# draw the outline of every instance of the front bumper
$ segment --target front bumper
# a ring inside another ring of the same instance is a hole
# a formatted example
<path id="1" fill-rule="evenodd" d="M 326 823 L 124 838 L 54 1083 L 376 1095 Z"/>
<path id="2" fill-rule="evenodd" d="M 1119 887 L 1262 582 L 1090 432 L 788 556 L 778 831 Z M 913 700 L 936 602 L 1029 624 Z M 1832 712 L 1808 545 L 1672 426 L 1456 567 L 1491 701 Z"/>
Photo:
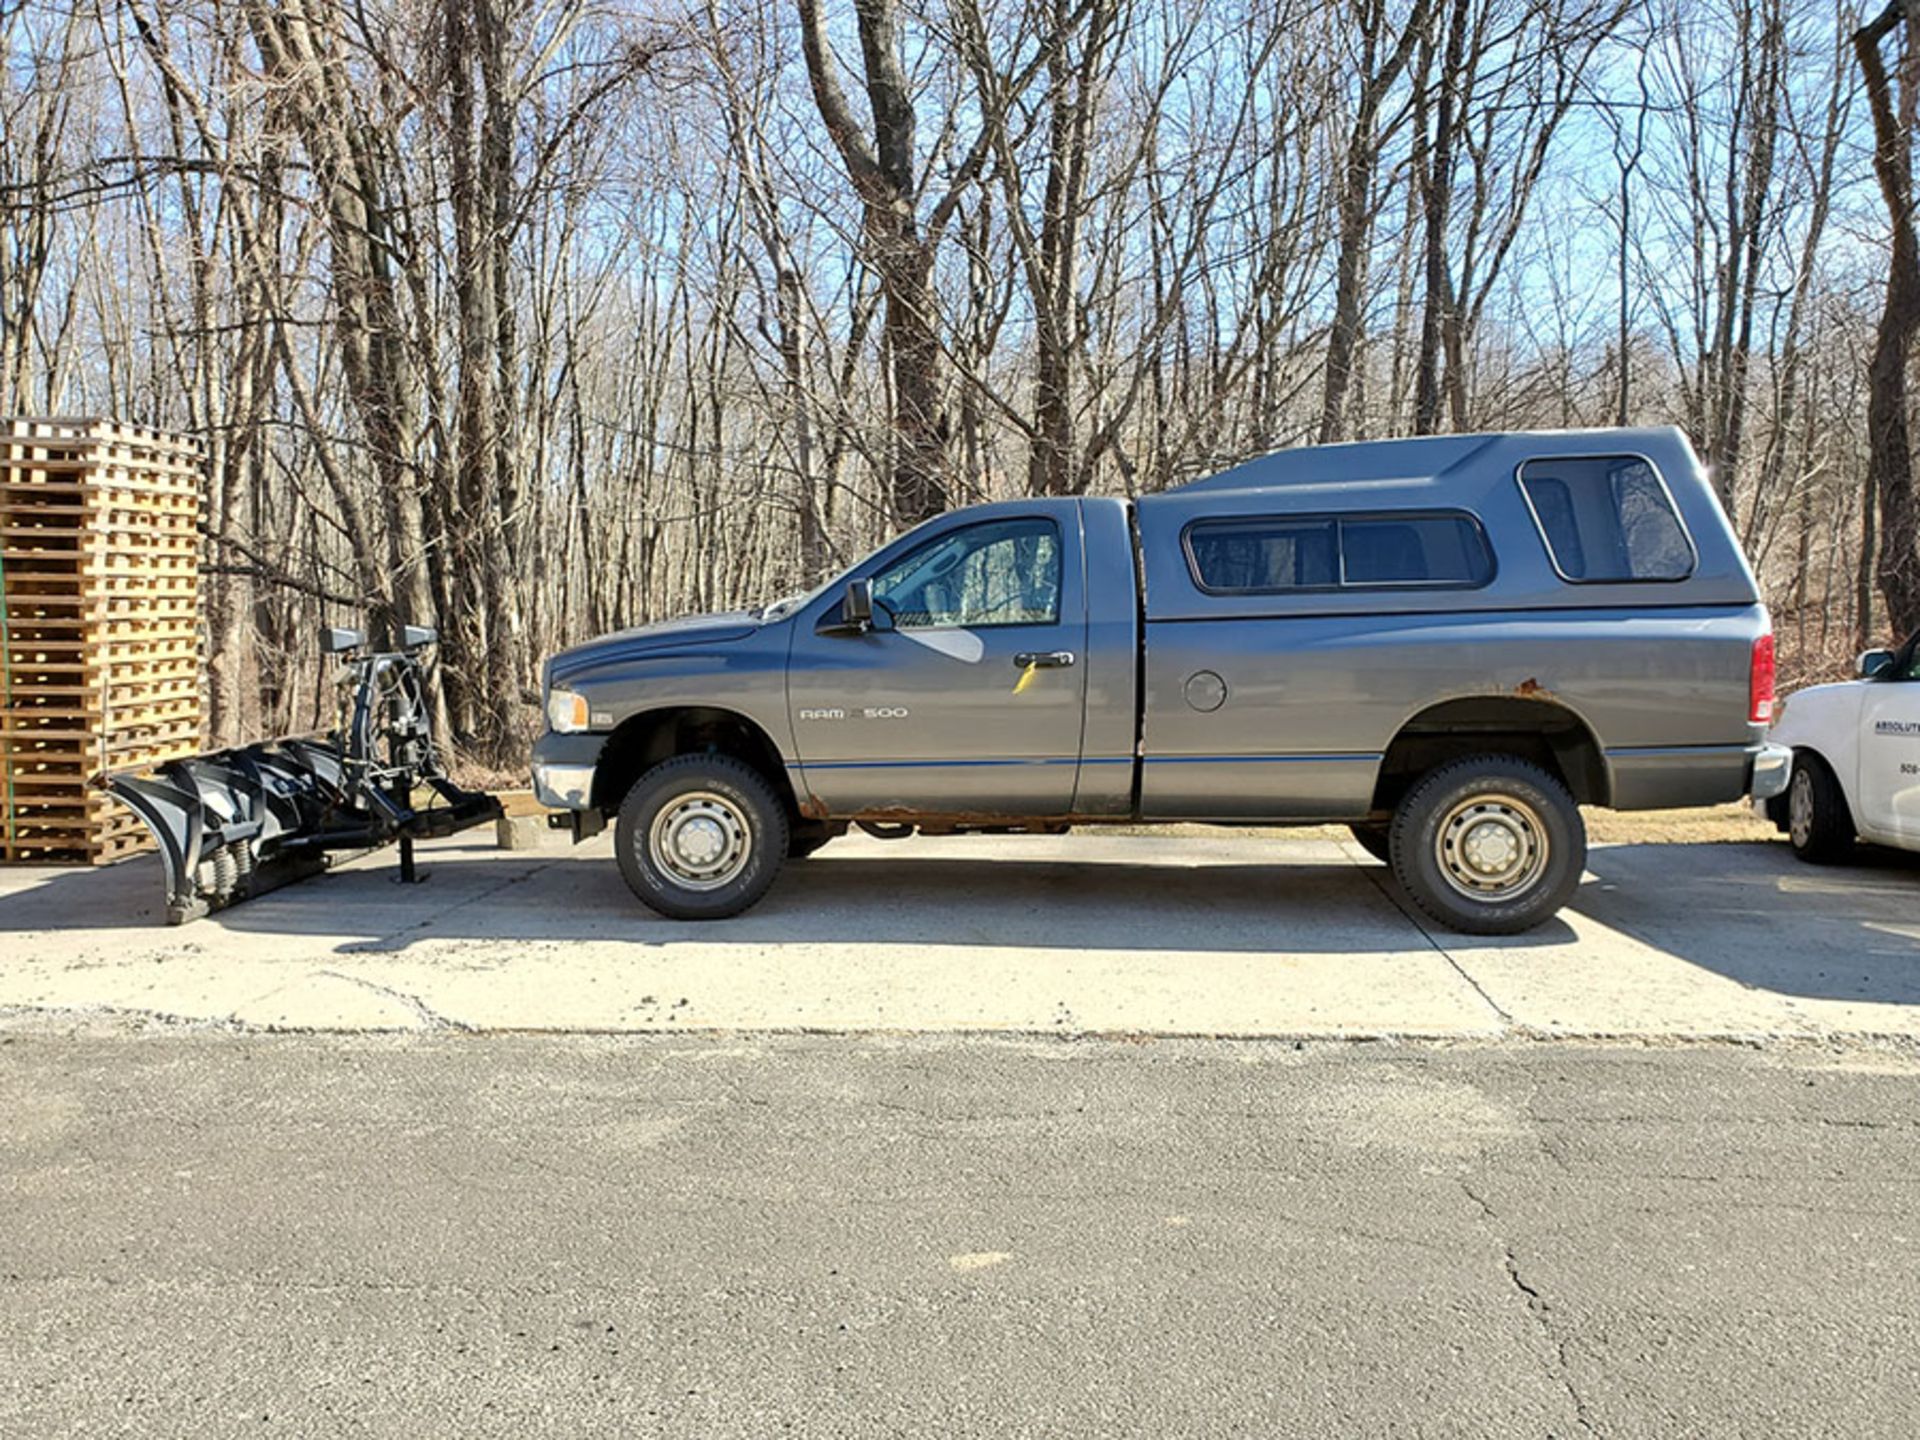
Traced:
<path id="1" fill-rule="evenodd" d="M 1763 803 L 1784 793 L 1788 786 L 1793 766 L 1793 751 L 1784 745 L 1768 743 L 1761 746 L 1753 762 L 1750 783 L 1750 793 L 1755 801 Z"/>
<path id="2" fill-rule="evenodd" d="M 593 807 L 594 776 L 606 736 L 593 733 L 565 734 L 548 731 L 535 743 L 532 759 L 532 784 L 536 799 L 545 807 L 584 812 Z"/>

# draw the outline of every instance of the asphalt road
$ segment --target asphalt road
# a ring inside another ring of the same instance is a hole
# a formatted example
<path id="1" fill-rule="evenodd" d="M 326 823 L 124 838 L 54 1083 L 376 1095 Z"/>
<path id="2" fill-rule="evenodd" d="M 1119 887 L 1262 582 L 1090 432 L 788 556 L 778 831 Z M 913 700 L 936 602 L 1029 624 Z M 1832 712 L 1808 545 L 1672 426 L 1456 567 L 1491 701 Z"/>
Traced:
<path id="1" fill-rule="evenodd" d="M 1449 1045 L 822 1037 L 272 1036 L 33 1027 L 0 1038 L 0 1435 L 296 1435 L 1778 1435 L 1911 1436 L 1920 1426 L 1920 1085 L 1912 1050 L 1822 1046 L 1648 1048 L 1526 1043 Z"/>
<path id="2" fill-rule="evenodd" d="M 1381 866 L 1349 841 L 1250 838 L 1213 834 L 919 839 L 892 845 L 854 835 L 789 868 L 763 904 L 736 920 L 689 925 L 652 916 L 625 889 L 603 839 L 580 849 L 498 852 L 473 835 L 427 848 L 428 883 L 398 886 L 388 853 L 176 929 L 160 924 L 159 861 L 148 855 L 97 871 L 0 870 L 0 1026 L 52 1016 L 137 1016 L 242 1029 L 351 1030 L 971 1032 L 1279 1037 L 1920 1038 L 1920 856 L 1861 852 L 1855 864 L 1824 869 L 1797 863 L 1783 842 L 1597 845 L 1573 904 L 1530 935 L 1493 939 L 1457 936 L 1422 921 Z"/>

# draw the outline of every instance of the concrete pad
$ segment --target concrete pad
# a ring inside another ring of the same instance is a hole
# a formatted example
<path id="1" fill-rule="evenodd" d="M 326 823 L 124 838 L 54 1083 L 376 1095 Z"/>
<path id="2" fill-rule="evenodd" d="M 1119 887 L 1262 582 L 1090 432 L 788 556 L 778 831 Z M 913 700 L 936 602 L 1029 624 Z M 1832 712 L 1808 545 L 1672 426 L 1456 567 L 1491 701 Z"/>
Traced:
<path id="1" fill-rule="evenodd" d="M 1637 982 L 1631 969 L 1618 977 L 1649 1002 L 1641 1020 L 1650 1030 L 1702 1024 L 1709 1009 L 1736 1032 L 1746 1016 L 1772 1020 L 1765 1029 L 1823 1034 L 1920 1034 L 1920 855 L 1862 849 L 1847 866 L 1815 867 L 1796 860 L 1783 842 L 1712 846 L 1630 845 L 1599 847 L 1589 857 L 1590 880 L 1576 901 L 1579 922 L 1617 933 L 1621 960 L 1641 966 L 1655 963 L 1669 980 L 1664 994 Z M 1579 1011 L 1567 1006 L 1573 1030 L 1602 1017 L 1590 1002 Z M 1482 977 L 1490 995 L 1500 993 L 1499 980 Z"/>
<path id="2" fill-rule="evenodd" d="M 182 928 L 160 925 L 159 865 L 150 855 L 97 871 L 0 871 L 0 1013 L 124 1012 L 194 1022 L 290 1029 L 827 1030 L 1473 1038 L 1506 1033 L 1664 1037 L 1857 1034 L 1920 1037 L 1920 930 L 1911 904 L 1920 867 L 1898 859 L 1825 872 L 1798 865 L 1781 845 L 1700 844 L 1596 847 L 1576 904 L 1537 933 L 1495 941 L 1456 936 L 1417 922 L 1384 868 L 1344 841 L 1090 834 L 1061 837 L 965 837 L 886 844 L 855 834 L 790 867 L 762 906 L 737 920 L 694 925 L 655 917 L 627 894 L 604 837 L 580 847 L 503 853 L 465 836 L 421 847 L 429 881 L 403 888 L 382 854 Z"/>
<path id="3" fill-rule="evenodd" d="M 1575 939 L 1556 955 L 1509 941 L 1445 937 L 1448 952 L 1513 1026 L 1528 1031 L 1557 1036 L 1728 1038 L 1771 1035 L 1811 1036 L 1820 1032 L 1820 1024 L 1788 998 L 1682 962 L 1676 956 L 1582 914 L 1568 922 Z M 1833 1028 L 1845 1030 L 1872 1028 L 1835 1015 Z M 1898 1012 L 1878 1018 L 1897 1030 Z"/>

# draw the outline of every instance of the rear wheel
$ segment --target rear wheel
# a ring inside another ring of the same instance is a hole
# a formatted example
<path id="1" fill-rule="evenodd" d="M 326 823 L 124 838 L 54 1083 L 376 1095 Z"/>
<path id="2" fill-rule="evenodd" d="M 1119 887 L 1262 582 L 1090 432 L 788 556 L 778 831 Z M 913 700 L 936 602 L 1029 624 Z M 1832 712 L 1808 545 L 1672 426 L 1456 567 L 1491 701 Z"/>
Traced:
<path id="1" fill-rule="evenodd" d="M 1390 863 L 1390 823 L 1357 823 L 1349 827 L 1354 839 L 1368 854 L 1384 863 Z"/>
<path id="2" fill-rule="evenodd" d="M 1787 796 L 1789 838 L 1797 857 L 1812 863 L 1831 863 L 1847 857 L 1857 836 L 1846 798 L 1829 766 L 1819 755 L 1804 751 L 1796 754 Z"/>
<path id="3" fill-rule="evenodd" d="M 637 897 L 660 914 L 677 919 L 725 918 L 748 910 L 771 887 L 789 847 L 787 815 L 768 782 L 751 767 L 733 757 L 703 754 L 672 757 L 643 774 L 622 803 L 616 828 L 616 852 L 623 876 Z"/>
<path id="4" fill-rule="evenodd" d="M 1492 754 L 1465 758 L 1440 766 L 1421 778 L 1399 803 L 1390 832 L 1391 865 L 1401 885 L 1419 908 L 1451 929 L 1474 934 L 1510 934 L 1528 930 L 1546 921 L 1569 900 L 1584 870 L 1587 838 L 1578 808 L 1563 783 L 1541 767 L 1511 756 Z"/>

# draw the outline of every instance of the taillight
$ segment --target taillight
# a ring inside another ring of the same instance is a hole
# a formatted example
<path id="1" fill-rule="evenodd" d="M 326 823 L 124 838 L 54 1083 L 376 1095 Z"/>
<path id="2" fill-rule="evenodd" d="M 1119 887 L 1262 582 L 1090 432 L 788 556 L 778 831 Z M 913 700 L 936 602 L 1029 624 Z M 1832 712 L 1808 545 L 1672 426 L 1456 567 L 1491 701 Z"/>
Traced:
<path id="1" fill-rule="evenodd" d="M 1774 716 L 1776 673 L 1775 641 L 1771 632 L 1760 636 L 1753 643 L 1750 668 L 1750 722 L 1756 724 L 1770 724 Z"/>

